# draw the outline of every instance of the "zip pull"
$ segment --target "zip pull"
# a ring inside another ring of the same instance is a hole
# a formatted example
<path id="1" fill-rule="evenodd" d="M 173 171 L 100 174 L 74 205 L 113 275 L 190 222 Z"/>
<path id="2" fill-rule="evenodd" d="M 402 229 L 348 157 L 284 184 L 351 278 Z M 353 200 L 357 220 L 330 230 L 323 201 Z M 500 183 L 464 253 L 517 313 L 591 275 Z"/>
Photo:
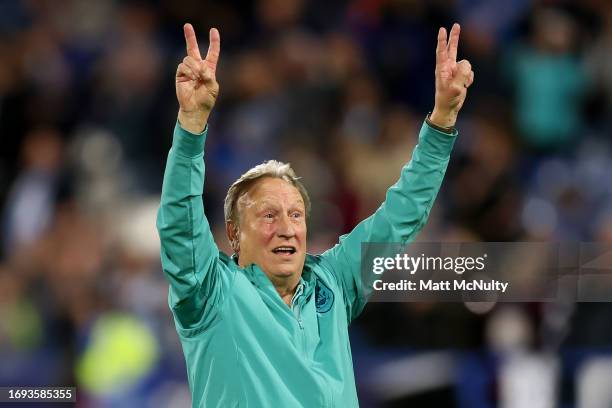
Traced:
<path id="1" fill-rule="evenodd" d="M 299 328 L 303 330 L 304 328 L 303 326 L 303 322 L 301 316 L 301 306 L 299 305 L 297 305 L 297 315 L 296 317 L 298 322 Z"/>

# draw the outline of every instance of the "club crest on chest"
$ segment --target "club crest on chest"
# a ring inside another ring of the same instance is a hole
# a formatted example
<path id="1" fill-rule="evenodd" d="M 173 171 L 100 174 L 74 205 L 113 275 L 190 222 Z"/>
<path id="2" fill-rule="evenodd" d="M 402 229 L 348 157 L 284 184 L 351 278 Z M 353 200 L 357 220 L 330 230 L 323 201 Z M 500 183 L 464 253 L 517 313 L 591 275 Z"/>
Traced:
<path id="1" fill-rule="evenodd" d="M 331 308 L 333 304 L 334 300 L 334 294 L 322 281 L 318 280 L 315 287 L 315 301 L 316 309 L 318 313 L 324 313 L 328 312 Z"/>

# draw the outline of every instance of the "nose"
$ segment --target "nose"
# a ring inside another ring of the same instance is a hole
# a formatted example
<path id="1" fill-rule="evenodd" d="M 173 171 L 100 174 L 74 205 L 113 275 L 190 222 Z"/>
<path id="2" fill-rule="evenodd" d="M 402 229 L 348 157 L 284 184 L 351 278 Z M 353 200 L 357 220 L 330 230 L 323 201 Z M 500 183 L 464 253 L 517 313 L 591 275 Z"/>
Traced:
<path id="1" fill-rule="evenodd" d="M 284 238 L 292 238 L 295 234 L 295 228 L 288 215 L 284 215 L 279 218 L 277 233 L 278 236 Z"/>

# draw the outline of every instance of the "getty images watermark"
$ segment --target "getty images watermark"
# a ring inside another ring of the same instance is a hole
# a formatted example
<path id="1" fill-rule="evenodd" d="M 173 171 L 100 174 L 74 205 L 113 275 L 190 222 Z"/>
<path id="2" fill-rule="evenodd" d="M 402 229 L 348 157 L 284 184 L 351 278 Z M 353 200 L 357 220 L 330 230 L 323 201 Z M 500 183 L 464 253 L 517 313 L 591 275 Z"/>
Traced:
<path id="1" fill-rule="evenodd" d="M 361 280 L 363 294 L 371 296 L 370 301 L 499 301 L 520 302 L 568 300 L 612 302 L 612 246 L 595 243 L 489 242 L 466 243 L 415 243 L 405 246 L 398 244 L 364 243 L 362 247 Z"/>
<path id="2" fill-rule="evenodd" d="M 372 273 L 381 275 L 388 270 L 401 271 L 413 275 L 420 271 L 432 271 L 441 270 L 461 275 L 466 272 L 481 271 L 485 270 L 486 253 L 477 257 L 456 257 L 426 256 L 422 254 L 416 257 L 405 254 L 397 254 L 393 257 L 377 257 L 373 259 Z M 382 279 L 376 279 L 373 283 L 373 289 L 377 291 L 383 290 L 436 291 L 500 291 L 504 293 L 510 283 L 493 279 L 473 279 L 469 280 L 447 279 L 437 281 L 433 279 L 420 279 L 416 280 L 402 279 L 398 282 L 386 282 Z"/>

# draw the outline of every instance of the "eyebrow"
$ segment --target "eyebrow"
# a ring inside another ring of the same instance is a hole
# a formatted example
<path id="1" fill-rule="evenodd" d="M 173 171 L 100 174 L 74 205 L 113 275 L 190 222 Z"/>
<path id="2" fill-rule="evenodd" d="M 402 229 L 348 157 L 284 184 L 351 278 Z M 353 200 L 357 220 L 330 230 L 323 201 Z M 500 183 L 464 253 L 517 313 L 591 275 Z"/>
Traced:
<path id="1" fill-rule="evenodd" d="M 273 207 L 277 208 L 278 206 L 277 202 L 271 200 L 265 199 L 260 201 L 255 205 L 259 208 L 257 209 L 262 209 L 268 207 Z M 301 210 L 303 209 L 298 206 L 301 204 L 305 211 L 305 205 L 302 199 L 300 199 L 296 204 L 289 206 L 290 210 L 295 208 Z"/>

